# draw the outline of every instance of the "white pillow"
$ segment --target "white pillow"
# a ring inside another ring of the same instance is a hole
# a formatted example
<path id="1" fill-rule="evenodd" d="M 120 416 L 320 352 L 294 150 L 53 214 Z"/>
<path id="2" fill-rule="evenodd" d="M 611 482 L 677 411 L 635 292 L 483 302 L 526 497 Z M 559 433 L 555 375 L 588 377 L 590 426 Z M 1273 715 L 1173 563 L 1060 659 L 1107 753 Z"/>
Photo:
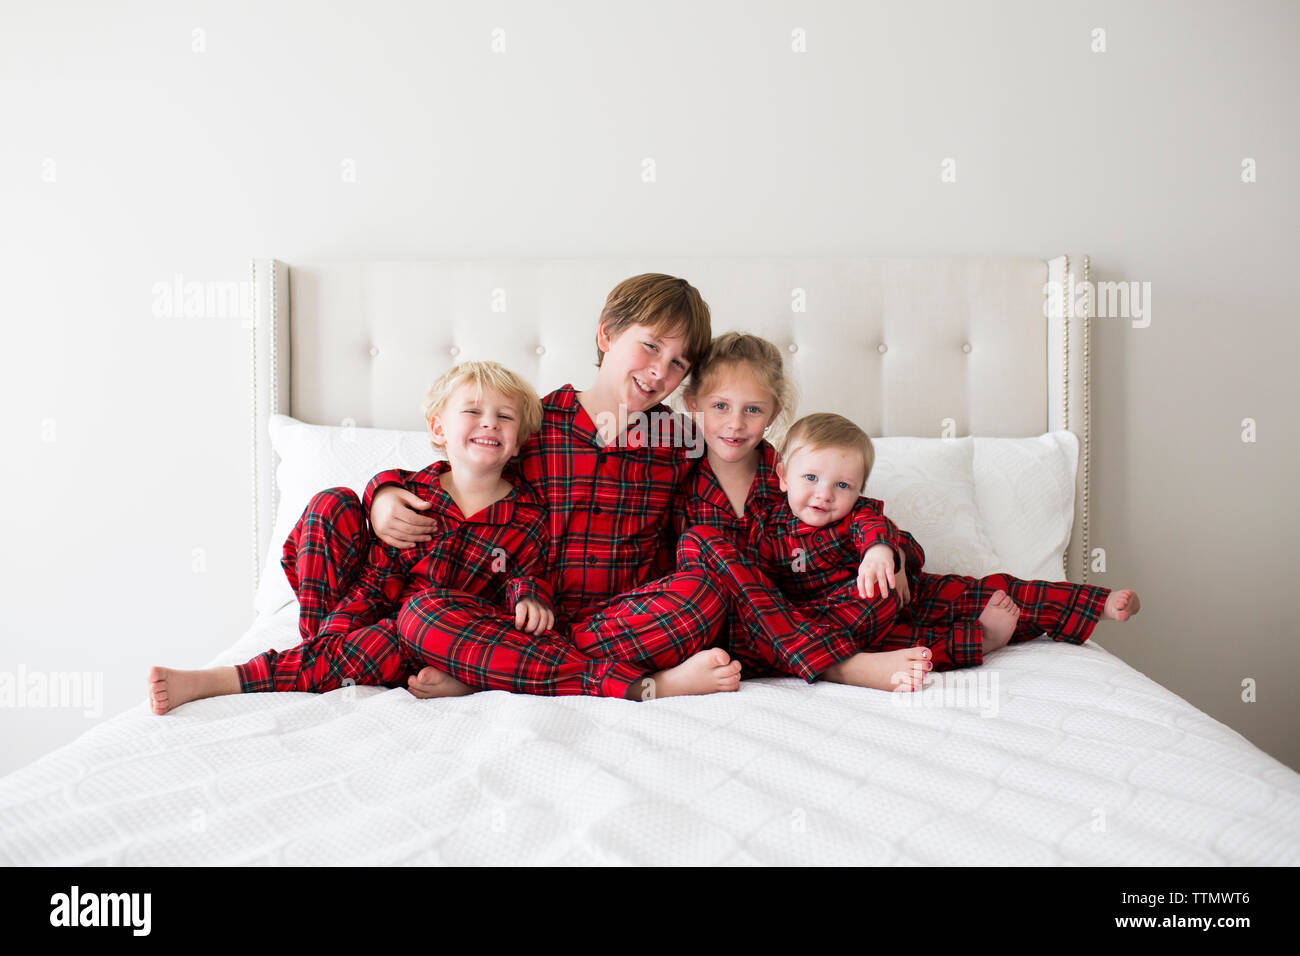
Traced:
<path id="1" fill-rule="evenodd" d="M 307 424 L 285 415 L 272 415 L 269 425 L 272 446 L 280 461 L 275 474 L 279 493 L 278 507 L 254 603 L 257 613 L 271 613 L 296 599 L 280 565 L 283 544 L 314 494 L 327 488 L 345 486 L 354 489 L 360 498 L 371 477 L 388 467 L 419 471 L 444 455 L 432 448 L 426 432 Z"/>
<path id="2" fill-rule="evenodd" d="M 972 438 L 939 439 L 902 437 L 874 438 L 875 462 L 864 494 L 883 501 L 885 513 L 896 525 L 912 534 L 925 551 L 925 571 L 936 574 L 960 574 L 978 577 L 1001 570 L 999 557 L 986 531 L 977 501 L 974 474 L 974 446 Z"/>
<path id="3" fill-rule="evenodd" d="M 991 541 L 1004 566 L 1000 569 L 1022 579 L 1065 580 L 1064 553 L 1070 539 L 1074 513 L 1075 481 L 1079 452 L 1078 437 L 1069 431 L 1058 431 L 1031 438 L 974 438 L 974 475 L 977 500 Z"/>

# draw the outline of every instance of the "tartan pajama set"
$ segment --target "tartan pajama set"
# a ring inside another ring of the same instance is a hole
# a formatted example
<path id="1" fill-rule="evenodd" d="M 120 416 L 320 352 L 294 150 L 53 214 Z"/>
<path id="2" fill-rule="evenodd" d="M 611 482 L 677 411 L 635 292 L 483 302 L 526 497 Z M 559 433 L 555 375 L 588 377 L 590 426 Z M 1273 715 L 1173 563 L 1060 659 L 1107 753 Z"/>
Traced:
<path id="1" fill-rule="evenodd" d="M 743 516 L 737 516 L 707 458 L 702 459 L 674 503 L 674 526 L 680 536 L 677 548 L 678 569 L 690 569 L 703 566 L 713 571 L 725 585 L 732 608 L 725 633 L 728 651 L 741 662 L 744 677 L 794 675 L 811 682 L 828 667 L 860 651 L 863 635 L 873 633 L 892 620 L 895 609 L 883 595 L 874 600 L 838 601 L 824 607 L 796 606 L 762 567 L 749 542 L 761 540 L 761 520 L 786 500 L 775 471 L 778 454 L 770 443 L 763 439 L 758 445 L 759 459 L 756 475 L 747 495 Z"/>
<path id="2" fill-rule="evenodd" d="M 525 597 L 551 606 L 551 586 L 544 576 L 547 550 L 546 510 L 525 484 L 467 520 L 438 479 L 450 466 L 439 460 L 422 472 L 406 474 L 402 486 L 435 506 L 425 513 L 436 521 L 430 542 L 399 550 L 369 538 L 361 503 L 349 489 L 331 489 L 315 496 L 286 542 L 282 565 L 300 600 L 300 644 L 281 653 L 273 650 L 237 667 L 242 692 L 289 690 L 321 692 L 338 688 L 346 682 L 397 686 L 427 662 L 474 686 L 491 686 L 479 679 L 486 662 L 470 653 L 444 660 L 436 647 L 413 655 L 400 638 L 398 610 L 415 598 L 424 602 L 424 610 L 445 615 L 456 631 L 496 635 L 503 642 L 490 666 L 511 674 L 513 684 L 529 688 L 533 673 L 544 672 L 557 687 L 571 687 L 571 693 L 626 670 L 621 687 L 642 675 L 633 668 L 587 659 L 563 641 L 539 639 L 515 630 L 513 607 Z"/>
<path id="3" fill-rule="evenodd" d="M 651 672 L 672 667 L 711 644 L 725 622 L 728 604 L 714 576 L 705 570 L 665 573 L 664 540 L 673 496 L 690 468 L 682 419 L 660 404 L 646 413 L 650 421 L 669 424 L 670 434 L 657 427 L 628 429 L 614 444 L 603 443 L 571 384 L 544 396 L 542 428 L 520 449 L 519 473 L 547 507 L 549 538 L 547 574 L 556 592 L 554 632 L 531 636 L 513 630 L 470 627 L 440 603 L 419 595 L 404 607 L 398 621 L 404 653 L 429 661 L 435 655 L 446 662 L 469 658 L 482 662 L 473 679 L 449 671 L 470 685 L 539 694 L 575 692 L 624 697 L 629 687 Z M 601 679 L 566 685 L 560 668 L 547 671 L 548 657 L 522 681 L 514 668 L 498 663 L 499 648 L 505 642 L 525 653 L 535 645 L 558 641 L 602 672 Z M 382 472 L 365 491 L 367 509 L 375 491 L 402 472 Z"/>
<path id="4" fill-rule="evenodd" d="M 1059 641 L 1080 644 L 1087 640 L 1102 614 L 1109 589 L 1066 582 L 1026 581 L 1001 573 L 978 578 L 959 575 L 934 575 L 923 572 L 924 551 L 910 534 L 897 528 L 884 514 L 882 502 L 861 496 L 849 515 L 831 525 L 817 529 L 800 521 L 784 502 L 772 509 L 758 533 L 757 549 L 764 569 L 781 585 L 797 608 L 813 618 L 842 615 L 843 608 L 864 603 L 857 595 L 858 568 L 866 549 L 877 543 L 887 543 L 904 554 L 911 601 L 903 608 L 895 590 L 890 593 L 888 606 L 895 610 L 879 614 L 876 630 L 859 633 L 860 649 L 873 652 L 901 649 L 920 644 L 930 647 L 935 671 L 980 665 L 983 658 L 983 630 L 977 619 L 996 590 L 1004 590 L 1022 610 L 1011 642 L 1029 641 L 1045 633 Z"/>

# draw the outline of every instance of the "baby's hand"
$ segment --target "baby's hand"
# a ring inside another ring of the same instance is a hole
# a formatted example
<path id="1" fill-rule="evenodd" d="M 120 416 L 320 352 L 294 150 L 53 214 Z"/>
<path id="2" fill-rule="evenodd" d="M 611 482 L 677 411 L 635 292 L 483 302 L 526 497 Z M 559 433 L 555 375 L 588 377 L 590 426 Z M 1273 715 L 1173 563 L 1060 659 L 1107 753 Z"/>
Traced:
<path id="1" fill-rule="evenodd" d="M 532 634 L 539 634 L 551 628 L 554 622 L 554 615 L 552 611 L 536 600 L 524 598 L 515 603 L 515 627 L 519 630 Z"/>
<path id="2" fill-rule="evenodd" d="M 396 485 L 386 485 L 374 493 L 369 517 L 372 530 L 384 543 L 396 548 L 403 549 L 414 547 L 416 543 L 431 540 L 431 532 L 435 526 L 434 520 L 421 513 L 431 507 L 432 503 Z"/>
<path id="3" fill-rule="evenodd" d="M 878 585 L 882 596 L 888 594 L 891 588 L 895 587 L 895 575 L 894 571 L 895 555 L 894 549 L 890 545 L 882 543 L 873 546 L 866 551 L 859 569 L 858 586 L 859 596 L 865 599 L 873 599 Z"/>

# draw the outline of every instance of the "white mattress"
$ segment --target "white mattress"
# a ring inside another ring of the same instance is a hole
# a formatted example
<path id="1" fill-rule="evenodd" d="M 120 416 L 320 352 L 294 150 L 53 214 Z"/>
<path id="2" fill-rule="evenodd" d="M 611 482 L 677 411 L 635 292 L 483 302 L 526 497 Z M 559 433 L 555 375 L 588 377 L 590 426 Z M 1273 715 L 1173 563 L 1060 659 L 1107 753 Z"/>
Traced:
<path id="1" fill-rule="evenodd" d="M 1093 643 L 1079 648 L 1043 640 L 999 651 L 984 668 L 997 676 L 997 716 L 982 716 L 979 702 L 936 708 L 944 690 L 925 691 L 907 706 L 895 695 L 790 679 L 745 682 L 738 694 L 640 703 L 586 698 L 536 698 L 492 692 L 446 701 L 418 701 L 403 690 L 358 687 L 352 695 L 263 694 L 209 699 L 157 718 L 142 704 L 0 781 L 0 864 L 228 864 L 539 863 L 690 864 L 1300 864 L 1300 776 Z M 296 641 L 296 604 L 263 619 L 214 663 L 233 663 Z"/>

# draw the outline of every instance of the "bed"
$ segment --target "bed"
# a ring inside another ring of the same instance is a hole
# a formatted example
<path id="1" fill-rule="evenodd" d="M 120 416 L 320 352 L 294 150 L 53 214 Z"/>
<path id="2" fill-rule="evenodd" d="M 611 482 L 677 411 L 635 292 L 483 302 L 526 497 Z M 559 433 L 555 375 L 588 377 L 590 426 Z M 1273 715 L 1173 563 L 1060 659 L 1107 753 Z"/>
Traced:
<path id="1" fill-rule="evenodd" d="M 776 864 L 1295 865 L 1300 862 L 1300 776 L 1104 649 L 1104 634 L 1080 647 L 1037 640 L 1000 650 L 985 664 L 909 696 L 785 678 L 745 681 L 739 693 L 638 703 L 586 698 L 535 698 L 492 692 L 445 700 L 418 700 L 402 689 L 350 687 L 328 694 L 260 694 L 198 701 L 156 718 L 143 702 L 0 781 L 0 861 L 8 865 L 375 864 Z M 1088 413 L 1088 301 L 1070 295 L 1070 263 L 1057 259 L 609 260 L 383 263 L 252 263 L 257 318 L 251 327 L 253 503 L 250 544 L 258 618 L 212 665 L 296 643 L 296 606 L 274 574 L 275 547 L 304 487 L 334 476 L 289 460 L 286 434 L 326 442 L 335 468 L 363 474 L 379 448 L 407 454 L 379 433 L 419 428 L 419 399 L 430 378 L 456 361 L 491 356 L 527 374 L 541 390 L 591 380 L 594 318 L 607 290 L 626 275 L 659 270 L 689 277 L 713 306 L 715 332 L 739 326 L 786 347 L 804 408 L 841 411 L 879 437 L 924 436 L 950 454 L 967 435 L 1029 440 L 1050 433 L 1075 437 L 1053 563 L 1075 581 L 1087 575 L 1091 424 Z"/>

